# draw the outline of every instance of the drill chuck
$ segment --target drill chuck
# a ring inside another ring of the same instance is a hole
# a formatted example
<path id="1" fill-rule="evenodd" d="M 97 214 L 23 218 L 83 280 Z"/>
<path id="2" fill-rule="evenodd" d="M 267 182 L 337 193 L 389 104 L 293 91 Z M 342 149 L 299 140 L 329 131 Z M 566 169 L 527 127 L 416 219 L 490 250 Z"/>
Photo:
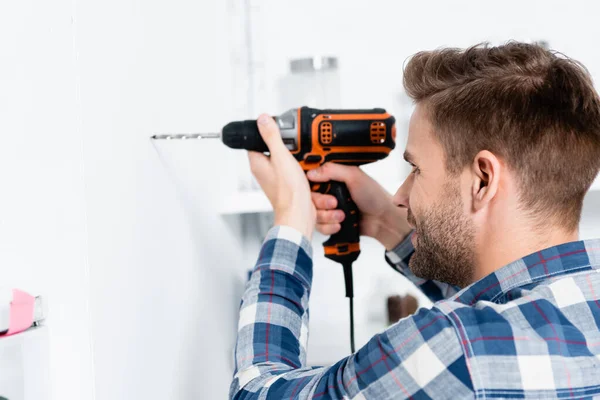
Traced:
<path id="1" fill-rule="evenodd" d="M 222 132 L 222 140 L 224 144 L 233 149 L 242 149 L 260 152 L 267 152 L 268 149 L 258 130 L 256 120 L 247 120 L 243 121 L 237 121 L 231 122 L 224 126 Z"/>

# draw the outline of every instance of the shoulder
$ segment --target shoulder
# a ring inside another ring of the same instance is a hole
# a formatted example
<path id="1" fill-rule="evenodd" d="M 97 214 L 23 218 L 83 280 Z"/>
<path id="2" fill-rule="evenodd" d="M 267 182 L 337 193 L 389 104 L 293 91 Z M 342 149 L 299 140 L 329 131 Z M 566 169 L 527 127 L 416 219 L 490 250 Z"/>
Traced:
<path id="1" fill-rule="evenodd" d="M 432 307 L 419 309 L 417 313 L 399 321 L 377 337 L 382 357 L 390 357 L 400 365 L 403 371 L 407 373 L 422 389 L 431 394 L 436 393 L 436 397 L 441 396 L 443 392 L 437 392 L 432 388 L 441 386 L 452 392 L 458 397 L 471 393 L 472 387 L 472 382 L 468 368 L 466 358 L 458 331 L 448 315 L 440 310 L 436 304 Z"/>
<path id="2" fill-rule="evenodd" d="M 403 359 L 416 355 L 416 357 L 424 356 L 429 357 L 435 356 L 442 364 L 446 365 L 457 359 L 462 352 L 462 348 L 457 330 L 451 320 L 450 316 L 440 310 L 436 304 L 430 308 L 421 308 L 414 315 L 400 320 L 386 331 L 384 337 L 397 354 Z"/>

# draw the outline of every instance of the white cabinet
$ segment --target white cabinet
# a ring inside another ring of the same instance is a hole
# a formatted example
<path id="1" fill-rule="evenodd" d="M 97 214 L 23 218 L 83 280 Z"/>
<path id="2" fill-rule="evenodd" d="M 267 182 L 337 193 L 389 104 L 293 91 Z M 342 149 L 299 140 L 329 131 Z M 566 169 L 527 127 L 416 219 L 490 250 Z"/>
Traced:
<path id="1" fill-rule="evenodd" d="M 50 400 L 48 334 L 48 327 L 40 326 L 15 335 L 0 338 L 0 398 L 5 398 L 11 400 Z"/>

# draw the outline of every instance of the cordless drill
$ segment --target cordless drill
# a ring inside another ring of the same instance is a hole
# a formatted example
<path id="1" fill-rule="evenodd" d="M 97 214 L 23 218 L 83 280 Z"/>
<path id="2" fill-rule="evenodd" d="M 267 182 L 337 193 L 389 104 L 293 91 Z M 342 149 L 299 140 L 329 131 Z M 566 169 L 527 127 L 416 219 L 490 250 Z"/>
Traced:
<path id="1" fill-rule="evenodd" d="M 314 169 L 327 162 L 358 166 L 383 159 L 394 149 L 396 136 L 395 118 L 381 108 L 348 110 L 326 109 L 322 110 L 306 107 L 292 109 L 279 116 L 273 117 L 279 127 L 284 144 L 299 163 L 304 171 Z M 311 183 L 311 191 L 333 195 L 337 200 L 337 208 L 343 211 L 345 215 L 340 231 L 323 243 L 326 257 L 343 265 L 346 294 L 350 299 L 351 346 L 354 353 L 352 264 L 360 255 L 359 230 L 359 211 L 352 199 L 344 182 L 331 181 L 326 183 Z M 221 133 L 213 134 L 194 134 L 154 135 L 152 139 L 190 139 L 221 138 L 224 144 L 232 148 L 266 153 L 269 151 L 258 130 L 256 120 L 233 121 L 224 126 Z"/>

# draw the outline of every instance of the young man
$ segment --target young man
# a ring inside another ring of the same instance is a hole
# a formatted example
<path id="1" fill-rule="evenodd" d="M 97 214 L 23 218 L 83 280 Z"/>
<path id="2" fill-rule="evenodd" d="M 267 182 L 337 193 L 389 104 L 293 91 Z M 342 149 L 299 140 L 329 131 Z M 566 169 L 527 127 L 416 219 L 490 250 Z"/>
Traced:
<path id="1" fill-rule="evenodd" d="M 342 217 L 332 197 L 310 193 L 307 179 L 282 142 L 276 124 L 264 114 L 258 122 L 272 157 L 250 153 L 251 169 L 274 207 L 276 225 L 267 236 L 241 305 L 236 355 L 236 373 L 231 388 L 232 399 L 284 399 L 511 398 L 588 398 L 600 394 L 600 240 L 577 241 L 583 199 L 600 168 L 600 100 L 583 65 L 531 44 L 512 43 L 497 47 L 476 46 L 466 50 L 448 49 L 417 53 L 404 68 L 404 88 L 416 103 L 404 156 L 414 169 L 393 198 L 358 168 L 329 164 L 307 174 L 310 181 L 344 180 L 362 213 L 362 234 L 378 239 L 387 248 L 387 261 L 419 286 L 436 303 L 373 337 L 362 349 L 329 367 L 305 368 L 309 297 L 312 274 L 310 238 L 314 228 L 325 234 L 337 232 Z"/>

